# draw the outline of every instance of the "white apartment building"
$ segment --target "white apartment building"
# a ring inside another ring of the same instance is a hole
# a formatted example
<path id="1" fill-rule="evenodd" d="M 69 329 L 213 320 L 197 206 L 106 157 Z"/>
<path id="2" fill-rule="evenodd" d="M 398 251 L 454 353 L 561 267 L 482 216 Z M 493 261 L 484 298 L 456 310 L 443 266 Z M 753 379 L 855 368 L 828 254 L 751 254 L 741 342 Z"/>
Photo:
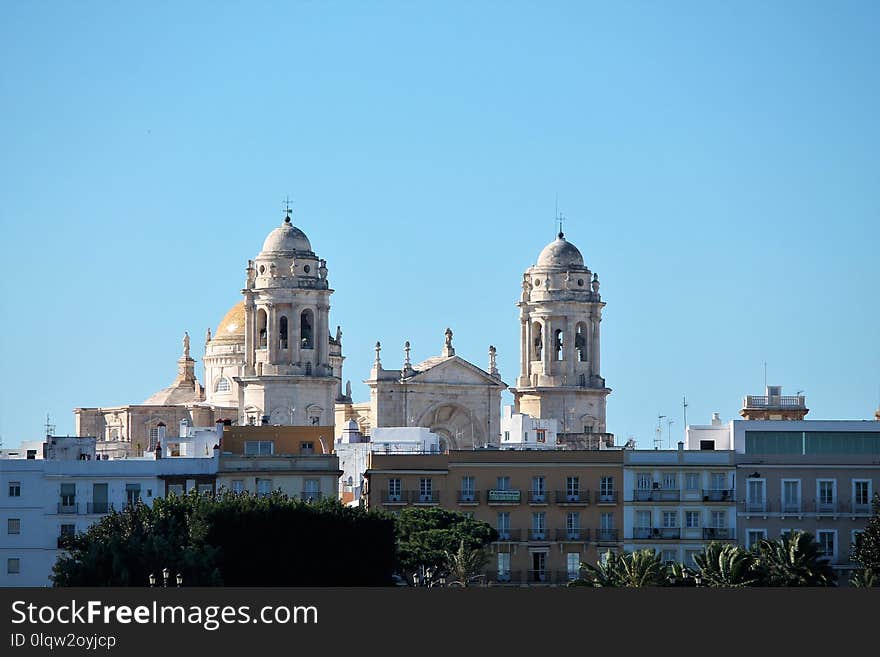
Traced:
<path id="1" fill-rule="evenodd" d="M 557 430 L 558 424 L 556 419 L 547 419 L 535 418 L 527 414 L 514 412 L 512 405 L 507 405 L 503 408 L 501 420 L 501 434 L 500 449 L 512 448 L 517 449 L 557 449 Z"/>
<path id="2" fill-rule="evenodd" d="M 83 531 L 111 510 L 118 510 L 139 499 L 148 504 L 171 491 L 182 493 L 194 489 L 213 492 L 219 457 L 216 449 L 210 458 L 173 457 L 156 459 L 154 455 L 136 458 L 102 460 L 83 458 L 90 450 L 76 458 L 65 458 L 62 454 L 71 454 L 73 450 L 63 448 L 63 439 L 57 439 L 59 459 L 0 459 L 0 586 L 32 587 L 49 586 L 51 570 L 58 556 L 62 536 Z M 94 455 L 94 438 L 90 451 Z"/>
<path id="3" fill-rule="evenodd" d="M 654 549 L 666 561 L 694 566 L 693 557 L 712 541 L 735 541 L 737 517 L 734 455 L 731 451 L 684 450 L 684 443 L 679 443 L 678 450 L 624 450 L 623 481 L 623 550 L 631 551 L 647 548 Z"/>

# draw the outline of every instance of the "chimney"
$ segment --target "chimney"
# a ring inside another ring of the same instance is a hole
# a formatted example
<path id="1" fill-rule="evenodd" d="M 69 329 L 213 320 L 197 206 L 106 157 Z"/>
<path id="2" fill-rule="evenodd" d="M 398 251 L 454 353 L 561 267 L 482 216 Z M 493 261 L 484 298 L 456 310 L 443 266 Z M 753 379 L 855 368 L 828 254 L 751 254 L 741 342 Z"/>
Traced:
<path id="1" fill-rule="evenodd" d="M 679 441 L 677 444 L 678 448 L 678 451 L 681 452 L 684 450 L 684 443 L 683 441 Z"/>
<path id="2" fill-rule="evenodd" d="M 718 412 L 713 412 L 712 417 L 711 424 L 714 426 L 718 426 L 722 424 L 722 422 L 720 418 L 720 413 Z"/>

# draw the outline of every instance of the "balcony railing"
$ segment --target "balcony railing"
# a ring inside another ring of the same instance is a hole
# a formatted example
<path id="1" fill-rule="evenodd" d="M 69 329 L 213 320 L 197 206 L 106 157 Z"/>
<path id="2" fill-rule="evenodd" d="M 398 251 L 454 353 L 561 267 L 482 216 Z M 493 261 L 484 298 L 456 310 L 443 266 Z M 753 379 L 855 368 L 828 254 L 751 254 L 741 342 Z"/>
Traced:
<path id="1" fill-rule="evenodd" d="M 726 527 L 707 527 L 703 529 L 703 538 L 706 540 L 726 540 L 735 539 L 734 530 Z"/>
<path id="2" fill-rule="evenodd" d="M 619 534 L 617 529 L 606 529 L 600 528 L 596 530 L 596 540 L 600 543 L 617 542 Z"/>
<path id="3" fill-rule="evenodd" d="M 750 395 L 745 397 L 744 402 L 744 408 L 781 408 L 806 409 L 805 396 L 784 396 L 780 395 L 762 396 L 756 396 Z"/>
<path id="4" fill-rule="evenodd" d="M 681 496 L 681 489 L 668 489 L 654 488 L 652 489 L 637 489 L 633 491 L 633 501 L 679 501 Z"/>
<path id="5" fill-rule="evenodd" d="M 105 514 L 109 513 L 114 510 L 113 504 L 106 502 L 88 502 L 87 505 L 87 514 Z"/>
<path id="6" fill-rule="evenodd" d="M 549 532 L 545 529 L 539 529 L 533 528 L 529 530 L 529 540 L 534 541 L 544 541 L 549 540 Z"/>
<path id="7" fill-rule="evenodd" d="M 545 492 L 529 491 L 529 504 L 547 504 L 548 500 L 548 494 Z"/>
<path id="8" fill-rule="evenodd" d="M 589 540 L 590 533 L 589 529 L 573 528 L 565 529 L 567 528 L 557 528 L 555 534 L 557 541 L 565 542 L 564 541 L 580 542 Z"/>
<path id="9" fill-rule="evenodd" d="M 702 493 L 704 502 L 735 502 L 735 491 L 731 489 L 703 489 Z"/>
<path id="10" fill-rule="evenodd" d="M 410 502 L 414 504 L 439 504 L 439 491 L 431 491 L 410 491 Z"/>
<path id="11" fill-rule="evenodd" d="M 744 509 L 747 513 L 764 513 L 769 512 L 769 505 L 767 499 L 748 499 L 743 503 Z"/>
<path id="12" fill-rule="evenodd" d="M 409 491 L 403 491 L 395 493 L 392 493 L 388 491 L 382 491 L 382 500 L 383 504 L 407 504 L 409 497 L 408 495 Z"/>
<path id="13" fill-rule="evenodd" d="M 493 571 L 486 574 L 488 581 L 498 584 L 506 584 L 517 585 L 521 584 L 523 580 L 522 572 L 509 570 L 510 571 Z"/>
<path id="14" fill-rule="evenodd" d="M 618 491 L 608 491 L 604 492 L 596 491 L 594 500 L 596 504 L 613 504 L 618 502 Z"/>
<path id="15" fill-rule="evenodd" d="M 577 580 L 580 576 L 580 570 L 576 571 L 570 571 L 565 570 L 561 571 L 553 571 L 552 576 L 552 582 L 561 585 L 566 584 L 571 581 Z"/>
<path id="16" fill-rule="evenodd" d="M 322 493 L 319 491 L 302 491 L 300 499 L 303 501 L 311 502 L 314 501 L 320 501 L 322 498 Z"/>
<path id="17" fill-rule="evenodd" d="M 571 490 L 569 491 L 556 491 L 555 495 L 557 504 L 577 504 L 584 505 L 589 504 L 590 495 L 588 490 L 578 491 Z"/>
<path id="18" fill-rule="evenodd" d="M 530 583 L 544 583 L 548 584 L 552 582 L 552 575 L 550 571 L 544 570 L 527 570 L 527 581 Z"/>
<path id="19" fill-rule="evenodd" d="M 519 542 L 521 539 L 521 535 L 522 533 L 520 529 L 516 528 L 517 529 L 497 529 L 498 534 L 499 536 L 498 541 L 503 542 Z"/>
<path id="20" fill-rule="evenodd" d="M 871 514 L 871 503 L 864 503 L 852 502 L 851 507 L 851 514 L 867 515 Z"/>
<path id="21" fill-rule="evenodd" d="M 491 489 L 487 491 L 487 503 L 491 505 L 498 504 L 519 504 L 521 500 L 521 491 L 518 489 Z"/>
<path id="22" fill-rule="evenodd" d="M 59 502 L 57 505 L 57 514 L 79 514 L 79 504 L 75 502 L 67 503 Z"/>
<path id="23" fill-rule="evenodd" d="M 803 513 L 804 509 L 802 504 L 800 500 L 796 501 L 785 501 L 781 502 L 780 507 L 782 515 L 788 514 L 795 515 Z"/>
<path id="24" fill-rule="evenodd" d="M 465 491 L 458 491 L 458 504 L 478 504 L 480 500 L 480 491 L 469 490 Z"/>
<path id="25" fill-rule="evenodd" d="M 679 539 L 681 535 L 681 527 L 667 527 L 655 528 L 633 527 L 633 540 L 658 540 Z"/>

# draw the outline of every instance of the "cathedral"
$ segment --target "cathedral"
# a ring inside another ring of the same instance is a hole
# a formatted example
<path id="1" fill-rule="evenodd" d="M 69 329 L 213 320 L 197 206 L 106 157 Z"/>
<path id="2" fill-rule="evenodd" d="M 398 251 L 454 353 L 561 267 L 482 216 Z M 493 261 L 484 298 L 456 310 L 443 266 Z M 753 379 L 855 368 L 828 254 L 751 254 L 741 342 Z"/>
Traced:
<path id="1" fill-rule="evenodd" d="M 369 401 L 354 403 L 349 382 L 343 389 L 342 330 L 330 331 L 330 288 L 327 261 L 318 257 L 305 233 L 295 224 L 288 209 L 280 226 L 269 232 L 257 257 L 248 261 L 241 300 L 226 312 L 213 334 L 209 328 L 205 337 L 204 386 L 196 379 L 189 334 L 185 334 L 176 380 L 141 403 L 118 407 L 83 407 L 75 409 L 76 435 L 98 437 L 98 451 L 109 457 L 137 455 L 153 450 L 160 435 L 172 436 L 189 428 L 212 426 L 217 422 L 232 424 L 328 427 L 348 427 L 352 419 L 365 436 L 378 427 L 425 427 L 440 437 L 442 449 L 464 449 L 499 445 L 501 394 L 507 388 L 497 368 L 495 346 L 489 346 L 486 370 L 455 354 L 452 329 L 446 328 L 440 353 L 413 364 L 410 343 L 405 342 L 400 368 L 382 366 L 381 344 L 376 343 L 374 364 L 365 382 L 371 392 Z M 598 277 L 585 266 L 581 252 L 562 233 L 541 251 L 536 264 L 525 271 L 519 304 L 521 325 L 520 370 L 513 389 L 516 412 L 561 422 L 561 442 L 595 449 L 606 434 L 605 403 L 610 390 L 601 375 L 599 329 L 602 307 Z"/>

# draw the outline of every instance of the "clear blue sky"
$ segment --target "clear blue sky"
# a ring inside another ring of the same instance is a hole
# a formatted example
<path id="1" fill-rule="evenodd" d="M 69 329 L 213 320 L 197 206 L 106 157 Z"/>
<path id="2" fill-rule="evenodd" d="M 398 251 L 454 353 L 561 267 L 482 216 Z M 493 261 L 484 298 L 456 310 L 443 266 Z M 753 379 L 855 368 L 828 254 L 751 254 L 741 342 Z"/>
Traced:
<path id="1" fill-rule="evenodd" d="M 73 407 L 138 403 L 173 380 L 184 329 L 200 360 L 204 333 L 239 299 L 247 261 L 279 222 L 284 195 L 295 198 L 295 219 L 328 264 L 334 293 L 330 324 L 344 327 L 345 372 L 362 400 L 377 338 L 387 366 L 400 365 L 407 338 L 419 360 L 438 353 L 449 325 L 459 354 L 485 368 L 489 343 L 497 345 L 502 376 L 513 385 L 518 367 L 518 297 L 522 272 L 553 237 L 554 196 L 569 221 L 565 231 L 601 278 L 605 307 L 602 365 L 609 387 L 608 430 L 650 448 L 659 411 L 673 418 L 681 435 L 681 396 L 688 395 L 691 423 L 736 416 L 743 394 L 761 394 L 765 359 L 771 383 L 806 392 L 811 418 L 869 418 L 878 404 L 880 378 L 878 230 L 880 226 L 880 4 L 875 2 L 369 3 L 78 3 L 6 1 L 0 4 L 0 282 L 0 396 L 0 433 L 6 446 L 41 437 L 47 411 L 62 433 L 73 431 Z"/>

